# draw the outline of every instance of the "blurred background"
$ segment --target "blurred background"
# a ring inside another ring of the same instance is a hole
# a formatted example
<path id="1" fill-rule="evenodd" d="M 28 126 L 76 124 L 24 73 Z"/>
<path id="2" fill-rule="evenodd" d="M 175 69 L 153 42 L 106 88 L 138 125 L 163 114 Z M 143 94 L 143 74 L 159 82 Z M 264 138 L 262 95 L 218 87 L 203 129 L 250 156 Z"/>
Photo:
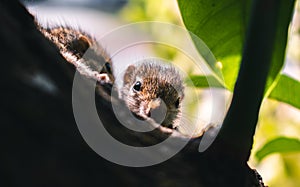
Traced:
<path id="1" fill-rule="evenodd" d="M 37 16 L 39 22 L 46 25 L 71 24 L 84 29 L 100 38 L 112 30 L 124 25 L 141 21 L 154 21 L 165 22 L 183 26 L 176 0 L 170 0 L 166 1 L 160 0 L 155 1 L 151 0 L 24 0 L 24 2 L 31 12 Z M 265 99 L 260 112 L 259 122 L 255 136 L 255 140 L 249 164 L 261 174 L 266 184 L 272 187 L 295 187 L 300 186 L 300 152 L 280 154 L 276 153 L 269 156 L 260 161 L 256 159 L 255 154 L 265 143 L 277 137 L 282 136 L 300 138 L 300 111 L 288 105 L 269 99 Z M 128 64 L 131 59 L 136 60 L 148 55 L 153 54 L 176 64 L 185 64 L 183 71 L 189 74 L 206 74 L 209 70 L 202 67 L 198 71 L 192 66 L 187 66 L 189 59 L 180 51 L 168 46 L 158 45 L 142 45 L 126 52 L 128 56 Z M 286 60 L 283 72 L 300 81 L 300 1 L 298 0 L 291 25 L 286 54 Z M 207 109 L 210 105 L 211 92 L 206 89 L 193 89 L 191 98 L 197 96 L 201 105 L 192 104 L 193 100 L 189 101 L 188 106 L 189 114 L 201 112 L 203 124 L 199 126 L 200 130 L 210 119 L 212 114 Z M 122 33 L 119 37 L 124 38 L 129 37 L 144 38 L 148 38 L 147 30 L 129 30 L 130 34 Z M 119 41 L 118 37 L 115 37 L 110 40 L 102 43 L 109 52 L 113 47 L 114 40 Z M 225 97 L 227 107 L 231 94 L 223 90 L 219 93 L 220 98 Z M 164 32 L 162 31 L 151 31 L 151 37 L 160 37 L 159 32 Z M 181 40 L 181 37 L 176 37 L 176 33 L 172 33 L 169 39 L 176 40 Z M 124 58 L 117 55 L 114 57 L 117 61 Z M 182 131 L 188 134 L 189 130 L 185 127 Z M 220 123 L 221 117 L 213 122 Z M 122 68 L 118 71 L 121 75 Z"/>

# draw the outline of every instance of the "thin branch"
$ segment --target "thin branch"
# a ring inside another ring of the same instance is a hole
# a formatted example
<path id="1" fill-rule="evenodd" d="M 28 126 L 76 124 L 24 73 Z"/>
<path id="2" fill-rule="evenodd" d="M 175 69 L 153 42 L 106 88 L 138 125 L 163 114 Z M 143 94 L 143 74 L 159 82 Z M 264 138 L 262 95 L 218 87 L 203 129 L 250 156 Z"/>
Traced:
<path id="1" fill-rule="evenodd" d="M 279 11 L 282 3 L 288 3 L 283 0 L 279 1 L 275 0 L 255 0 L 252 9 L 252 13 L 249 24 L 248 31 L 244 48 L 242 61 L 237 81 L 234 90 L 232 102 L 229 110 L 219 134 L 216 140 L 223 141 L 225 145 L 230 145 L 235 150 L 237 155 L 236 158 L 241 159 L 240 161 L 244 162 L 248 160 L 253 142 L 253 138 L 258 118 L 259 111 L 264 94 L 267 77 L 270 67 L 276 36 Z M 285 29 L 289 29 L 287 24 Z M 293 13 L 291 9 L 290 14 Z"/>

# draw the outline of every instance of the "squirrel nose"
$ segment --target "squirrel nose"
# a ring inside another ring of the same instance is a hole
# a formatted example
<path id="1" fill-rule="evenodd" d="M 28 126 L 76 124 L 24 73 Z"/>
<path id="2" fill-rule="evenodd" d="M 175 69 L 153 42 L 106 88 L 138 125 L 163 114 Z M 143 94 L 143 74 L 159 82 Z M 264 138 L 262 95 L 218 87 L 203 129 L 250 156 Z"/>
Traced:
<path id="1" fill-rule="evenodd" d="M 150 110 L 147 115 L 152 118 L 158 123 L 161 124 L 164 120 L 166 116 L 167 112 L 167 107 L 165 103 L 162 99 L 158 98 L 156 98 L 150 102 Z"/>

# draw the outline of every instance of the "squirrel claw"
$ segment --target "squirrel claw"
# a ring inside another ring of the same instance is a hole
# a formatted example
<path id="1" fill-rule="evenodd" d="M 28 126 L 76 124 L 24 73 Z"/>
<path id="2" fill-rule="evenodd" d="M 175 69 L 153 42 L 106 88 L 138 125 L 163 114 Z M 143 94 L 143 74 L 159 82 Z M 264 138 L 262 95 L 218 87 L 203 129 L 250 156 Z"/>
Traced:
<path id="1" fill-rule="evenodd" d="M 106 84 L 111 83 L 111 81 L 109 77 L 106 73 L 103 73 L 96 75 L 96 78 L 98 82 L 102 85 Z"/>

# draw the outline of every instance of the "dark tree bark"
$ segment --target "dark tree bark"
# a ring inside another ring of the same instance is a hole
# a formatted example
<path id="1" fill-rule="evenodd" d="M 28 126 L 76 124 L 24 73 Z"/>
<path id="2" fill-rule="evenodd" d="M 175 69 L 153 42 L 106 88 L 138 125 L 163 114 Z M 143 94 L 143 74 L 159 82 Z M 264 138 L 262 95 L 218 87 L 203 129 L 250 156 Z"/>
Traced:
<path id="1" fill-rule="evenodd" d="M 43 37 L 34 24 L 34 19 L 19 2 L 5 0 L 0 3 L 0 27 L 1 75 L 1 128 L 0 132 L 1 150 L 0 162 L 1 180 L 2 186 L 101 186 L 105 185 L 114 186 L 118 185 L 135 186 L 263 186 L 258 174 L 249 167 L 246 162 L 240 162 L 235 153 L 235 148 L 225 144 L 215 145 L 203 153 L 198 153 L 198 146 L 202 138 L 191 139 L 186 147 L 176 155 L 167 161 L 157 165 L 143 168 L 124 167 L 107 161 L 94 152 L 85 142 L 81 136 L 74 120 L 72 106 L 72 83 L 75 70 L 74 66 L 61 57 L 56 47 Z M 131 145 L 151 145 L 159 142 L 169 136 L 174 136 L 174 142 L 180 141 L 184 138 L 169 134 L 159 129 L 143 134 L 131 131 L 123 127 L 115 117 L 112 111 L 110 100 L 106 99 L 107 94 L 111 91 L 109 87 L 98 85 L 96 89 L 96 99 L 100 117 L 108 131 L 119 140 Z M 37 75 L 42 75 L 52 82 L 55 88 L 46 87 L 35 79 Z M 115 98 L 117 102 L 122 102 Z"/>

